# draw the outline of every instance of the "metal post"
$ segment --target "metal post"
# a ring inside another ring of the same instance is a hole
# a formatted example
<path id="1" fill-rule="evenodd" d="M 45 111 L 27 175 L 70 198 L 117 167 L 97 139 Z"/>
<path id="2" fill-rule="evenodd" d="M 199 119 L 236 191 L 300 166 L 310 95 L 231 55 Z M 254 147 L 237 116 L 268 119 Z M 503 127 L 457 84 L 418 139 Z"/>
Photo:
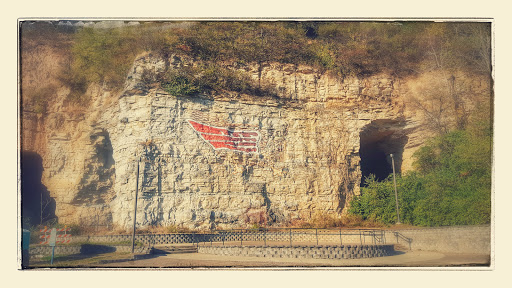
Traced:
<path id="1" fill-rule="evenodd" d="M 344 245 L 342 243 L 342 230 L 340 226 L 340 245 Z"/>
<path id="2" fill-rule="evenodd" d="M 359 230 L 360 240 L 360 244 L 362 244 L 362 239 L 361 230 Z"/>
<path id="3" fill-rule="evenodd" d="M 264 246 L 267 246 L 266 239 L 266 234 L 267 230 L 268 229 L 264 228 Z"/>
<path id="4" fill-rule="evenodd" d="M 52 250 L 51 261 L 51 265 L 53 265 L 54 260 L 54 256 L 55 246 L 52 246 Z"/>
<path id="5" fill-rule="evenodd" d="M 224 232 L 220 232 L 222 233 L 222 239 L 223 245 L 224 247 L 225 237 L 225 233 Z"/>
<path id="6" fill-rule="evenodd" d="M 139 157 L 137 164 L 137 168 L 136 187 L 135 193 L 134 210 L 133 226 L 132 241 L 132 255 L 134 252 L 135 240 L 136 222 L 137 201 L 138 193 L 139 176 L 140 160 L 141 160 Z"/>
<path id="7" fill-rule="evenodd" d="M 392 162 L 393 176 L 394 184 L 395 194 L 396 208 L 397 216 L 397 220 L 396 224 L 401 224 L 400 221 L 399 210 L 397 194 L 397 190 L 395 174 L 395 170 L 394 159 L 393 154 L 390 154 L 390 155 Z"/>

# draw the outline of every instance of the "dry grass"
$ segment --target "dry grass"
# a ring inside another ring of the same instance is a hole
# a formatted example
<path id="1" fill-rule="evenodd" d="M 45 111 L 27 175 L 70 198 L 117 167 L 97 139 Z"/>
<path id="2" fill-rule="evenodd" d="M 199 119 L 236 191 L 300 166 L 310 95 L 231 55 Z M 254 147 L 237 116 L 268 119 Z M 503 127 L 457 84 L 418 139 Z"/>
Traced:
<path id="1" fill-rule="evenodd" d="M 137 234 L 158 234 L 179 233 L 191 233 L 198 232 L 194 230 L 186 227 L 173 225 L 161 226 L 163 225 L 152 225 L 154 226 L 149 226 L 142 228 L 137 229 Z"/>
<path id="2" fill-rule="evenodd" d="M 329 228 L 337 228 L 341 227 L 352 228 L 382 228 L 386 226 L 381 223 L 373 221 L 367 220 L 363 220 L 361 216 L 355 215 L 345 215 L 341 216 L 328 214 L 320 212 L 316 213 L 309 218 L 298 219 L 290 221 L 289 225 L 286 227 L 307 228 L 320 228 L 324 229 Z"/>

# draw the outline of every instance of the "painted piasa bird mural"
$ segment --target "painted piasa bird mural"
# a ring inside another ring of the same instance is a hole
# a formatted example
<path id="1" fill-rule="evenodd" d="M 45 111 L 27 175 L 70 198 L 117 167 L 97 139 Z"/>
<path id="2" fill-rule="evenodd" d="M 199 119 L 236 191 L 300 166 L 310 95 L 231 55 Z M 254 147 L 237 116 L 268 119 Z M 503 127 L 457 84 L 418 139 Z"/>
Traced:
<path id="1" fill-rule="evenodd" d="M 222 149 L 226 149 L 250 153 L 258 153 L 258 144 L 260 137 L 259 132 L 246 130 L 234 131 L 226 128 L 222 128 L 206 125 L 189 119 L 188 122 L 204 141 L 210 144 L 215 150 Z"/>

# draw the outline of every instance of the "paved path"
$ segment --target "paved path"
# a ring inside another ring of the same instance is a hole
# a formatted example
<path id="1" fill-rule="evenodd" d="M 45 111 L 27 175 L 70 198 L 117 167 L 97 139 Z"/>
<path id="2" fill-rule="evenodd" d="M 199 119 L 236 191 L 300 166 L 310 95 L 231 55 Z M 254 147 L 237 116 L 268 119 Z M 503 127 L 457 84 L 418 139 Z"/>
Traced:
<path id="1" fill-rule="evenodd" d="M 279 258 L 246 257 L 232 256 L 222 256 L 197 253 L 177 254 L 172 254 L 157 256 L 147 259 L 114 263 L 104 264 L 95 267 L 142 268 L 232 268 L 257 267 L 436 267 L 459 266 L 489 266 L 490 260 L 488 255 L 444 253 L 421 251 L 406 251 L 394 256 L 360 259 L 313 259 Z"/>

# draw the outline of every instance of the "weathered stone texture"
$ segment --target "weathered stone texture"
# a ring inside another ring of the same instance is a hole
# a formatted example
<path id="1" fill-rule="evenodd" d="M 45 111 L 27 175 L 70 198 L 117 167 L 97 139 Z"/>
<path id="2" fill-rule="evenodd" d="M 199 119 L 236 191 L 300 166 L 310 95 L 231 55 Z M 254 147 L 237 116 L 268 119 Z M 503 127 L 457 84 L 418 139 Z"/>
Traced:
<path id="1" fill-rule="evenodd" d="M 366 79 L 349 78 L 337 79 L 307 67 L 288 65 L 272 64 L 262 68 L 261 81 L 274 84 L 280 93 L 278 98 L 228 94 L 211 96 L 185 97 L 169 95 L 161 89 L 142 80 L 144 71 L 150 70 L 156 75 L 168 69 L 180 69 L 180 65 L 194 65 L 190 60 L 173 55 L 168 60 L 146 55 L 137 59 L 129 75 L 123 91 L 118 95 L 102 87 L 91 87 L 87 93 L 92 97 L 91 105 L 78 113 L 58 104 L 52 105 L 39 136 L 45 144 L 36 149 L 43 155 L 44 163 L 43 182 L 57 202 L 57 215 L 62 223 L 101 221 L 127 228 L 133 220 L 133 204 L 137 178 L 137 166 L 140 158 L 139 193 L 137 223 L 142 226 L 151 224 L 180 225 L 199 228 L 234 227 L 265 221 L 283 222 L 302 217 L 308 217 L 317 212 L 337 215 L 346 208 L 351 197 L 358 194 L 361 177 L 359 153 L 360 131 L 374 120 L 387 119 L 392 133 L 399 133 L 411 122 L 403 121 L 400 86 L 397 80 L 385 75 L 374 76 Z M 258 153 L 246 153 L 228 150 L 215 150 L 194 131 L 188 120 L 229 129 L 258 131 L 261 136 Z M 32 114 L 23 114 L 30 127 L 38 127 Z M 255 66 L 244 67 L 257 79 L 259 75 Z M 23 137 L 32 137 L 36 128 L 23 130 Z"/>

